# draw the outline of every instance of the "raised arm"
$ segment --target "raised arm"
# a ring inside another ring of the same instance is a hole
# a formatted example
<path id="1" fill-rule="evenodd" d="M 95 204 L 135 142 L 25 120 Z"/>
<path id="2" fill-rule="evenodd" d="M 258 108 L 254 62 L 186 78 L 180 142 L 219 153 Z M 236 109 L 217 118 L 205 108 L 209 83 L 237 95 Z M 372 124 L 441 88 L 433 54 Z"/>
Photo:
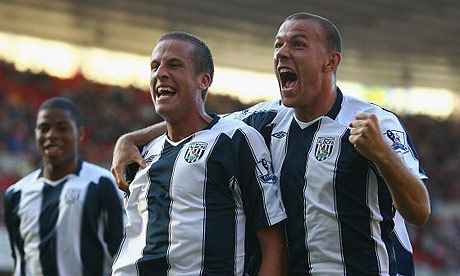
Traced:
<path id="1" fill-rule="evenodd" d="M 377 117 L 373 114 L 366 114 L 362 113 L 355 116 L 355 120 L 350 125 L 351 129 L 349 139 L 358 152 L 373 162 L 388 186 L 396 208 L 408 222 L 418 225 L 425 223 L 428 219 L 431 211 L 429 197 L 427 190 L 423 182 L 411 171 L 407 168 L 401 159 L 385 141 L 380 129 Z"/>
<path id="2" fill-rule="evenodd" d="M 111 171 L 114 176 L 117 186 L 122 190 L 126 192 L 128 189 L 129 185 L 124 178 L 124 174 L 126 166 L 132 163 L 137 163 L 144 169 L 147 165 L 147 164 L 140 154 L 139 147 L 144 145 L 166 132 L 166 125 L 164 122 L 160 122 L 151 126 L 122 135 L 117 141 L 114 148 Z"/>

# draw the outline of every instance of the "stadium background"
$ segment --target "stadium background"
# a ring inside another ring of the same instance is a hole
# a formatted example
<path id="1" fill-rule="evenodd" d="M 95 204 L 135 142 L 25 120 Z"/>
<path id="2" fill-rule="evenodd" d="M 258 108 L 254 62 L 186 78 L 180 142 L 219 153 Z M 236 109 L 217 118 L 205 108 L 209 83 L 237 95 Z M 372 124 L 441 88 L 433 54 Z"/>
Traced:
<path id="1" fill-rule="evenodd" d="M 148 81 L 148 57 L 157 38 L 166 31 L 183 30 L 203 38 L 213 51 L 216 67 L 216 76 L 208 98 L 207 108 L 209 112 L 223 113 L 241 109 L 260 100 L 277 98 L 277 84 L 272 72 L 272 42 L 279 25 L 286 16 L 296 11 L 306 11 L 319 14 L 331 19 L 339 28 L 343 37 L 343 59 L 338 73 L 339 85 L 345 93 L 364 98 L 388 108 L 400 114 L 417 147 L 422 163 L 431 180 L 429 186 L 432 203 L 432 215 L 428 223 L 421 227 L 408 226 L 415 253 L 417 275 L 460 275 L 460 138 L 460 65 L 460 27 L 457 21 L 460 15 L 460 2 L 453 0 L 424 1 L 374 0 L 305 0 L 301 1 L 249 0 L 224 1 L 220 0 L 138 0 L 134 1 L 124 0 L 1 0 L 0 8 L 0 202 L 6 188 L 20 178 L 40 165 L 40 159 L 35 148 L 33 131 L 36 109 L 47 97 L 63 95 L 73 98 L 82 109 L 86 118 L 86 137 L 81 146 L 82 157 L 109 168 L 113 144 L 120 134 L 158 121 L 159 117 L 154 113 L 147 89 Z M 8 274 L 13 266 L 3 220 L 3 208 L 0 208 L 0 270 Z"/>

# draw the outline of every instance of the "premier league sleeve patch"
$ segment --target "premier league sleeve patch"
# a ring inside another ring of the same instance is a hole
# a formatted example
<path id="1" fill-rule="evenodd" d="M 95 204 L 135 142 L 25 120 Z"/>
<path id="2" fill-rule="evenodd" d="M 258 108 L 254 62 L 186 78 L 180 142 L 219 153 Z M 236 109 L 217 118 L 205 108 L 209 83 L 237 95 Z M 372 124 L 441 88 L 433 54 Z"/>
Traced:
<path id="1" fill-rule="evenodd" d="M 276 183 L 276 178 L 273 173 L 272 171 L 272 167 L 271 162 L 265 159 L 262 159 L 256 163 L 256 170 L 257 176 L 260 180 L 261 182 L 269 184 L 273 184 Z"/>
<path id="2" fill-rule="evenodd" d="M 409 151 L 405 141 L 406 141 L 405 134 L 403 131 L 393 130 L 387 130 L 384 135 L 386 135 L 387 138 L 391 140 L 391 146 L 394 151 L 398 153 L 402 153 L 403 154 Z"/>

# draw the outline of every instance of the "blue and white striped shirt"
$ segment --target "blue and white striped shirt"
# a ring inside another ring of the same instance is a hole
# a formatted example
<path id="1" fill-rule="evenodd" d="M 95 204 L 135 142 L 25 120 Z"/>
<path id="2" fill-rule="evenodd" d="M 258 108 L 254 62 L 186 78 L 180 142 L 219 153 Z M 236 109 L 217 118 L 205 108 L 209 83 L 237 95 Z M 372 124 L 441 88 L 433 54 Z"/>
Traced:
<path id="1" fill-rule="evenodd" d="M 7 189 L 5 196 L 5 219 L 15 261 L 15 276 L 49 276 L 66 275 L 81 276 L 100 276 L 109 274 L 113 258 L 121 242 L 123 233 L 123 212 L 120 193 L 114 184 L 113 178 L 110 172 L 98 166 L 80 160 L 77 169 L 72 173 L 56 181 L 51 181 L 43 177 L 41 169 L 34 171 Z"/>
<path id="2" fill-rule="evenodd" d="M 336 101 L 328 114 L 307 123 L 296 120 L 293 109 L 283 106 L 280 101 L 261 103 L 246 110 L 228 115 L 227 117 L 242 120 L 259 131 L 265 139 L 271 153 L 275 175 L 280 178 L 280 187 L 288 218 L 286 224 L 286 228 L 290 254 L 290 264 L 289 275 L 335 276 L 364 275 L 413 275 L 413 262 L 411 248 L 404 221 L 396 211 L 388 188 L 374 165 L 359 153 L 348 140 L 350 134 L 349 125 L 357 113 L 373 113 L 378 117 L 383 137 L 400 157 L 405 165 L 421 179 L 427 178 L 419 164 L 417 155 L 408 134 L 395 115 L 373 104 L 345 95 L 338 89 Z"/>
<path id="3" fill-rule="evenodd" d="M 119 276 L 142 275 L 168 275 L 195 276 L 204 275 L 243 275 L 245 264 L 245 233 L 250 228 L 252 233 L 282 221 L 286 217 L 279 192 L 277 179 L 273 178 L 270 155 L 262 137 L 258 132 L 240 121 L 232 120 L 221 120 L 215 115 L 213 120 L 208 127 L 178 142 L 172 142 L 164 135 L 154 140 L 144 148 L 143 155 L 151 164 L 146 168 L 138 171 L 130 187 L 130 195 L 126 203 L 128 222 L 121 248 L 113 267 L 113 275 Z"/>

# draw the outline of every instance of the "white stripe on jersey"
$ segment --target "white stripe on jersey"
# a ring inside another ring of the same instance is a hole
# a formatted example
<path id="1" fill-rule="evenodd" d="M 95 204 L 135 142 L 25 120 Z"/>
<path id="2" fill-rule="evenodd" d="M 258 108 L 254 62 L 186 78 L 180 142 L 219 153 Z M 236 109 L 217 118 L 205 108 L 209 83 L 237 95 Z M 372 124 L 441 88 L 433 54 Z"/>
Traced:
<path id="1" fill-rule="evenodd" d="M 128 200 L 138 203 L 129 205 L 126 200 L 125 205 L 127 220 L 125 228 L 125 235 L 116 259 L 113 265 L 112 270 L 120 273 L 120 275 L 137 275 L 137 271 L 136 266 L 132 266 L 141 256 L 146 238 L 146 222 L 148 221 L 147 202 L 147 191 L 151 184 L 147 173 L 148 167 L 139 171 L 139 177 L 133 180 L 129 187 L 130 194 Z M 146 185 L 138 185 L 140 182 L 149 184 Z M 130 254 L 121 254 L 126 251 L 130 251 Z"/>

